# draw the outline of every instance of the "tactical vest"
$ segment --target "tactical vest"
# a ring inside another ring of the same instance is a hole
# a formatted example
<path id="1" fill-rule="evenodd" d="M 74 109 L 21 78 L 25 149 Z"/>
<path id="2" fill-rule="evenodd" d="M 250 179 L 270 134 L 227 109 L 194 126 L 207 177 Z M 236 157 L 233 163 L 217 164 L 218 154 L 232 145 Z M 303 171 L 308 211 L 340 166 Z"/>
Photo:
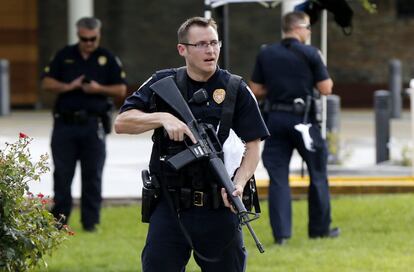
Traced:
<path id="1" fill-rule="evenodd" d="M 164 128 L 160 127 L 155 130 L 152 138 L 154 143 L 150 166 L 151 173 L 155 173 L 168 183 L 169 186 L 174 187 L 190 186 L 194 189 L 205 189 L 206 184 L 211 183 L 214 179 L 209 172 L 208 160 L 197 161 L 188 165 L 177 171 L 173 170 L 166 162 L 166 159 L 182 151 L 187 148 L 184 142 L 179 142 L 170 140 Z M 223 103 L 221 116 L 220 127 L 218 134 L 221 145 L 227 137 L 232 123 L 233 114 L 237 92 L 241 82 L 241 78 L 232 74 L 227 85 L 227 90 L 234 90 L 232 95 L 227 92 L 226 97 Z M 175 74 L 175 80 L 185 100 L 188 101 L 187 89 L 186 68 L 182 68 L 162 70 L 155 73 L 154 78 L 158 79 Z M 156 112 L 167 112 L 176 115 L 173 109 L 154 94 L 151 99 L 151 111 Z"/>
<path id="2" fill-rule="evenodd" d="M 165 182 L 168 187 L 188 187 L 194 190 L 210 190 L 214 194 L 219 194 L 220 186 L 216 183 L 215 179 L 209 169 L 208 160 L 197 161 L 188 165 L 177 171 L 173 169 L 166 163 L 166 159 L 182 151 L 187 148 L 184 143 L 170 140 L 163 127 L 155 129 L 152 139 L 154 143 L 150 163 L 150 171 L 161 179 L 161 182 Z M 217 135 L 221 146 L 228 137 L 233 122 L 233 118 L 238 90 L 242 81 L 241 77 L 231 74 L 226 86 L 226 97 L 222 106 L 219 131 Z M 256 213 L 260 213 L 260 208 L 256 183 L 253 175 L 247 183 L 244 189 L 242 200 L 249 212 L 254 206 Z M 175 80 L 185 100 L 188 101 L 187 92 L 186 67 L 182 67 L 175 69 L 170 69 L 158 71 L 154 75 L 157 80 L 175 73 Z M 154 94 L 151 99 L 151 112 L 168 112 L 175 115 L 174 110 Z"/>

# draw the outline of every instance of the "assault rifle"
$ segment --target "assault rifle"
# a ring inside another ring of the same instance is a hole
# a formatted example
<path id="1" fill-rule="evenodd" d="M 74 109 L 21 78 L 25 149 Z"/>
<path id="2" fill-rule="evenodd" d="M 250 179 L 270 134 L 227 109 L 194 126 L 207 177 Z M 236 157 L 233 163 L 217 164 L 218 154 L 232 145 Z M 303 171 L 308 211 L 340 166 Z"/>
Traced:
<path id="1" fill-rule="evenodd" d="M 168 76 L 152 84 L 150 88 L 173 109 L 176 111 L 189 128 L 197 141 L 197 143 L 190 145 L 186 143 L 188 148 L 166 160 L 176 171 L 190 163 L 197 160 L 205 159 L 209 161 L 209 165 L 213 173 L 227 192 L 228 197 L 236 211 L 241 225 L 246 225 L 257 246 L 258 250 L 263 254 L 264 250 L 249 222 L 258 218 L 258 214 L 247 211 L 240 197 L 232 196 L 235 187 L 232 181 L 228 175 L 223 161 L 218 156 L 222 151 L 217 149 L 220 144 L 212 126 L 198 123 L 183 97 L 174 80 L 173 76 Z M 253 218 L 249 218 L 250 214 Z"/>

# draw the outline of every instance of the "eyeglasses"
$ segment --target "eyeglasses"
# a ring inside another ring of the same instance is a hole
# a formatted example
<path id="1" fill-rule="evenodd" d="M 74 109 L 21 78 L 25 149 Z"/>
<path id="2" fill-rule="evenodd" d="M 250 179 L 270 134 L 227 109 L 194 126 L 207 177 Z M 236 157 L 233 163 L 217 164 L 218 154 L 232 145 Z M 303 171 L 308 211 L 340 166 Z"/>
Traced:
<path id="1" fill-rule="evenodd" d="M 203 49 L 207 49 L 210 45 L 214 48 L 217 49 L 217 48 L 221 48 L 222 44 L 222 42 L 221 41 L 213 40 L 214 41 L 206 42 L 204 41 L 193 44 L 191 43 L 179 43 L 181 44 L 189 46 L 192 46 L 199 50 Z"/>
<path id="2" fill-rule="evenodd" d="M 85 43 L 88 42 L 95 42 L 97 40 L 97 36 L 89 37 L 85 37 L 79 36 L 80 41 L 85 42 Z"/>
<path id="3" fill-rule="evenodd" d="M 308 29 L 306 30 L 311 30 L 311 25 L 310 24 L 302 23 L 297 25 L 300 27 Z"/>

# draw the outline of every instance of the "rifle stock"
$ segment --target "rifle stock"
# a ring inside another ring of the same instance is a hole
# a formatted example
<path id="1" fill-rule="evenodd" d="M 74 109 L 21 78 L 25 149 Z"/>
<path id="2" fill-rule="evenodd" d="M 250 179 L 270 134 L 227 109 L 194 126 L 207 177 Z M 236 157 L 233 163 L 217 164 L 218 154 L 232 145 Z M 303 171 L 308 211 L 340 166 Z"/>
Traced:
<path id="1" fill-rule="evenodd" d="M 208 134 L 203 126 L 199 124 L 195 118 L 177 86 L 172 76 L 168 76 L 152 84 L 150 87 L 161 99 L 174 109 L 187 125 L 198 142 L 194 145 L 170 158 L 168 162 L 174 169 L 178 170 L 189 163 L 203 158 L 209 160 L 209 164 L 213 173 L 225 189 L 229 198 L 235 209 L 242 225 L 246 225 L 255 242 L 257 247 L 262 254 L 265 250 L 257 237 L 249 222 L 258 218 L 258 214 L 248 212 L 245 207 L 240 197 L 232 196 L 235 189 L 234 184 L 228 175 L 223 162 L 218 156 L 214 146 Z M 249 215 L 255 216 L 251 219 Z"/>

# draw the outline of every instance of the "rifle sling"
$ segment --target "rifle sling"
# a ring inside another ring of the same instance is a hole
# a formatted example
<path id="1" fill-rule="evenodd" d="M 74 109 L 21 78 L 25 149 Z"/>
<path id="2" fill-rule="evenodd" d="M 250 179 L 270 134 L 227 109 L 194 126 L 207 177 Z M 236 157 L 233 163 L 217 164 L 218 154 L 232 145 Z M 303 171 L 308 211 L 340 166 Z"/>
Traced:
<path id="1" fill-rule="evenodd" d="M 242 77 L 235 75 L 231 75 L 226 88 L 226 97 L 223 103 L 220 124 L 219 130 L 217 134 L 220 141 L 223 145 L 229 134 L 231 126 L 232 127 L 234 111 L 235 107 L 238 89 L 241 83 Z"/>
<path id="2" fill-rule="evenodd" d="M 188 101 L 188 93 L 187 82 L 186 77 L 187 79 L 186 67 L 184 66 L 176 69 L 176 74 L 175 79 L 177 86 L 185 100 L 186 101 Z"/>

